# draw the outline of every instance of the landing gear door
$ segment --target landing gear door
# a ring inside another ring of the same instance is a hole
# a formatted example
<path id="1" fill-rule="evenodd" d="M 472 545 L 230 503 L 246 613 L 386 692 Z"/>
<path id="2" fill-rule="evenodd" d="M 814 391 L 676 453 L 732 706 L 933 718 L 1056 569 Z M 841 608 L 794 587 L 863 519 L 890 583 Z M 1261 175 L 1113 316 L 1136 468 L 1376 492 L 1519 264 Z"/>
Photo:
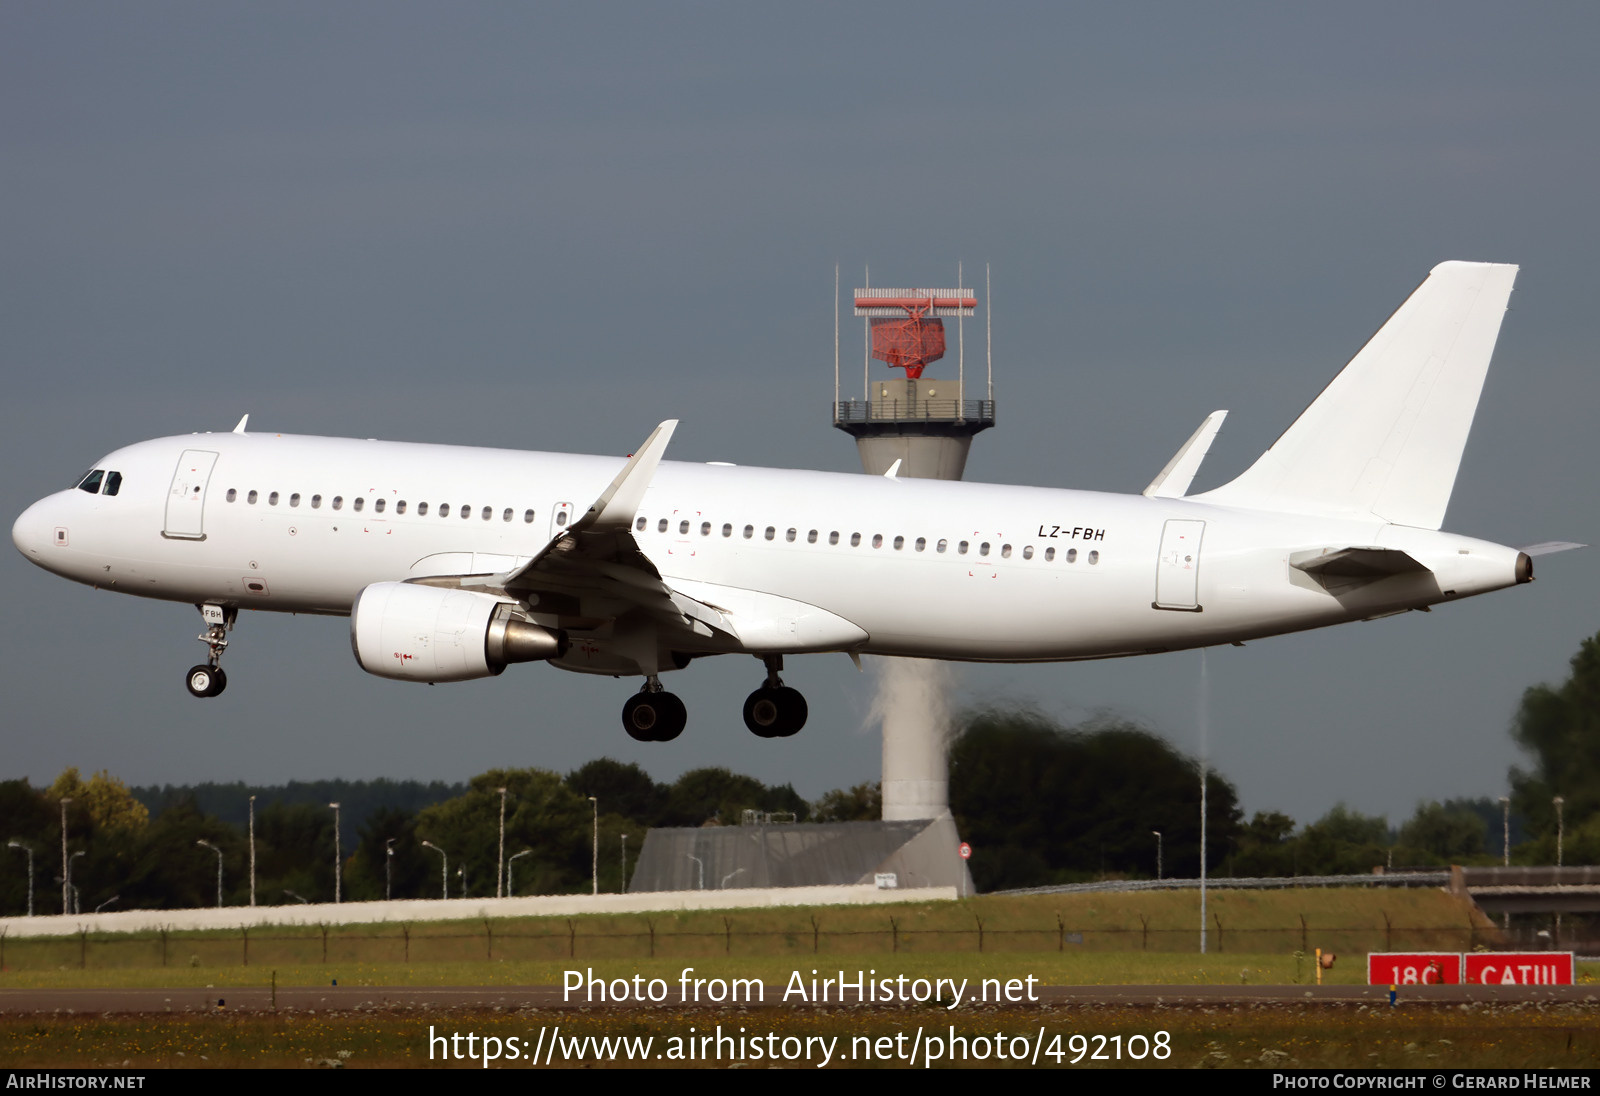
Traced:
<path id="1" fill-rule="evenodd" d="M 170 488 L 166 506 L 163 534 L 166 538 L 204 540 L 203 511 L 207 485 L 218 454 L 212 451 L 185 450 L 179 460 Z"/>
<path id="2" fill-rule="evenodd" d="M 1197 599 L 1198 570 L 1205 522 L 1196 520 L 1168 520 L 1165 524 L 1159 553 L 1154 608 L 1168 610 L 1196 612 L 1203 611 Z"/>

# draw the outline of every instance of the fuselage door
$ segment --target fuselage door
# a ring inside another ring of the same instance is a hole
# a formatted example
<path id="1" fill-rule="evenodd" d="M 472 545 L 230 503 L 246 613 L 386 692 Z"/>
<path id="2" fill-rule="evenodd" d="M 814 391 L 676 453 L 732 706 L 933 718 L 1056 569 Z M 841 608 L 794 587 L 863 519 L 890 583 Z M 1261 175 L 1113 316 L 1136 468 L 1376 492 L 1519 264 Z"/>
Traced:
<path id="1" fill-rule="evenodd" d="M 1197 612 L 1202 611 L 1197 599 L 1197 585 L 1201 546 L 1205 522 L 1196 520 L 1175 520 L 1165 522 L 1159 554 L 1154 607 L 1158 609 Z"/>
<path id="2" fill-rule="evenodd" d="M 554 539 L 564 532 L 574 518 L 574 511 L 573 504 L 569 502 L 557 502 L 552 506 L 549 533 L 550 539 Z"/>
<path id="3" fill-rule="evenodd" d="M 207 484 L 218 454 L 212 451 L 196 450 L 185 450 L 178 463 L 170 488 L 166 505 L 163 535 L 169 538 L 204 540 L 203 511 Z"/>

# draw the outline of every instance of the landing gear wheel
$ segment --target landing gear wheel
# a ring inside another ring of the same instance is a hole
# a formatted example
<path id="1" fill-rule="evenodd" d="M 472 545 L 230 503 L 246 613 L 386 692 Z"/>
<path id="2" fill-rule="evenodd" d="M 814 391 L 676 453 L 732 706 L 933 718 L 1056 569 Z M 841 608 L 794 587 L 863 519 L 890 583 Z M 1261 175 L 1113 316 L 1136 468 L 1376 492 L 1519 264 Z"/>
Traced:
<path id="1" fill-rule="evenodd" d="M 220 668 L 207 665 L 196 665 L 189 670 L 186 679 L 186 686 L 191 695 L 200 698 L 213 697 L 221 693 L 226 686 L 226 676 Z"/>
<path id="2" fill-rule="evenodd" d="M 765 686 L 750 694 L 744 705 L 743 716 L 747 728 L 759 737 L 768 738 L 790 737 L 804 726 L 808 716 L 808 706 L 802 694 L 792 688 L 780 685 L 775 687 Z"/>
<path id="3" fill-rule="evenodd" d="M 664 742 L 673 740 L 681 734 L 687 723 L 687 711 L 682 701 L 674 694 L 663 691 L 637 693 L 625 703 L 622 715 L 623 725 L 629 736 L 638 741 Z"/>

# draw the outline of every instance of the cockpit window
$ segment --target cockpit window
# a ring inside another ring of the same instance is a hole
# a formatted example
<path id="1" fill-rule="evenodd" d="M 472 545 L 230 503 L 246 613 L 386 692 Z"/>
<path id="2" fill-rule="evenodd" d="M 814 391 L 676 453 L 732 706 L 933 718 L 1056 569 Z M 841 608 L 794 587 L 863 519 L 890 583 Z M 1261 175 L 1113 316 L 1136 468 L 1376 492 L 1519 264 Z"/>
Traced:
<path id="1" fill-rule="evenodd" d="M 113 496 L 118 494 L 122 481 L 122 474 L 117 471 L 109 471 L 106 476 L 102 494 L 109 496 Z"/>
<path id="2" fill-rule="evenodd" d="M 103 469 L 94 469 L 83 477 L 77 485 L 78 489 L 82 490 L 88 493 L 95 494 L 99 492 L 104 473 Z"/>

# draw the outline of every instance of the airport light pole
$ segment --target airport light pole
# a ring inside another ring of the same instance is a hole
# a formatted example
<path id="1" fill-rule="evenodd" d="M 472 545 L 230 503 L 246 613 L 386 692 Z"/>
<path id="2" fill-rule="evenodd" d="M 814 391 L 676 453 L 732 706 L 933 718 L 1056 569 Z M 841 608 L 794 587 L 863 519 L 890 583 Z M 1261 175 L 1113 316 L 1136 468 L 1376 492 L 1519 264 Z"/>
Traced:
<path id="1" fill-rule="evenodd" d="M 1503 808 L 1503 866 L 1509 866 L 1509 798 L 1503 796 L 1498 798 Z"/>
<path id="2" fill-rule="evenodd" d="M 385 895 L 386 901 L 392 898 L 392 865 L 394 854 L 393 845 L 396 838 L 387 838 L 385 844 L 386 858 L 385 862 L 386 872 L 386 880 Z"/>
<path id="3" fill-rule="evenodd" d="M 1557 868 L 1563 867 L 1563 859 L 1564 818 L 1563 817 L 1564 797 L 1558 795 L 1553 798 L 1552 802 L 1556 812 L 1558 828 L 1557 837 Z"/>
<path id="4" fill-rule="evenodd" d="M 592 805 L 593 813 L 593 841 L 592 864 L 593 895 L 598 895 L 598 811 L 597 798 L 593 796 L 588 797 Z"/>
<path id="5" fill-rule="evenodd" d="M 65 797 L 60 800 L 61 814 L 61 834 L 62 874 L 63 889 L 62 893 L 63 913 L 71 913 L 70 878 L 70 865 L 67 844 L 67 807 L 73 800 L 69 797 Z"/>
<path id="6" fill-rule="evenodd" d="M 64 912 L 75 913 L 80 912 L 76 901 L 77 889 L 71 882 L 71 872 L 72 862 L 78 858 L 86 855 L 86 850 L 80 850 L 71 854 L 67 861 L 66 873 L 64 879 L 65 887 L 68 894 L 68 909 Z"/>
<path id="7" fill-rule="evenodd" d="M 340 904 L 341 900 L 342 865 L 342 857 L 340 827 L 340 802 L 330 802 L 329 807 L 333 809 L 335 816 L 335 904 Z"/>
<path id="8" fill-rule="evenodd" d="M 526 849 L 513 855 L 506 863 L 505 875 L 506 897 L 514 896 L 513 878 L 515 861 L 519 858 L 530 854 L 534 850 Z"/>
<path id="9" fill-rule="evenodd" d="M 499 830 L 497 869 L 496 875 L 497 879 L 496 898 L 503 897 L 503 885 L 505 865 L 504 847 L 505 843 L 505 816 L 507 788 L 502 786 L 498 790 L 500 797 Z"/>
<path id="10" fill-rule="evenodd" d="M 1161 881 L 1163 877 L 1163 836 L 1161 831 L 1151 831 L 1157 839 L 1157 880 Z"/>
<path id="11" fill-rule="evenodd" d="M 31 847 L 18 840 L 8 840 L 8 847 L 22 851 L 27 855 L 28 892 L 27 917 L 34 917 L 34 876 L 33 853 Z"/>
<path id="12" fill-rule="evenodd" d="M 216 904 L 219 909 L 223 907 L 223 855 L 222 850 L 212 843 L 204 839 L 198 839 L 196 845 L 209 849 L 215 853 L 217 858 L 217 899 Z"/>
<path id="13" fill-rule="evenodd" d="M 442 898 L 448 899 L 448 858 L 444 850 L 429 841 L 425 840 L 421 842 L 422 847 L 431 849 L 440 854 L 442 859 L 441 873 L 442 889 Z"/>
<path id="14" fill-rule="evenodd" d="M 625 833 L 621 835 L 621 878 L 619 884 L 619 893 L 625 893 L 627 884 L 626 857 L 626 843 L 629 835 Z"/>
<path id="15" fill-rule="evenodd" d="M 248 805 L 248 828 L 250 891 L 250 907 L 256 906 L 256 855 L 254 835 L 254 807 L 256 796 L 250 795 Z"/>

